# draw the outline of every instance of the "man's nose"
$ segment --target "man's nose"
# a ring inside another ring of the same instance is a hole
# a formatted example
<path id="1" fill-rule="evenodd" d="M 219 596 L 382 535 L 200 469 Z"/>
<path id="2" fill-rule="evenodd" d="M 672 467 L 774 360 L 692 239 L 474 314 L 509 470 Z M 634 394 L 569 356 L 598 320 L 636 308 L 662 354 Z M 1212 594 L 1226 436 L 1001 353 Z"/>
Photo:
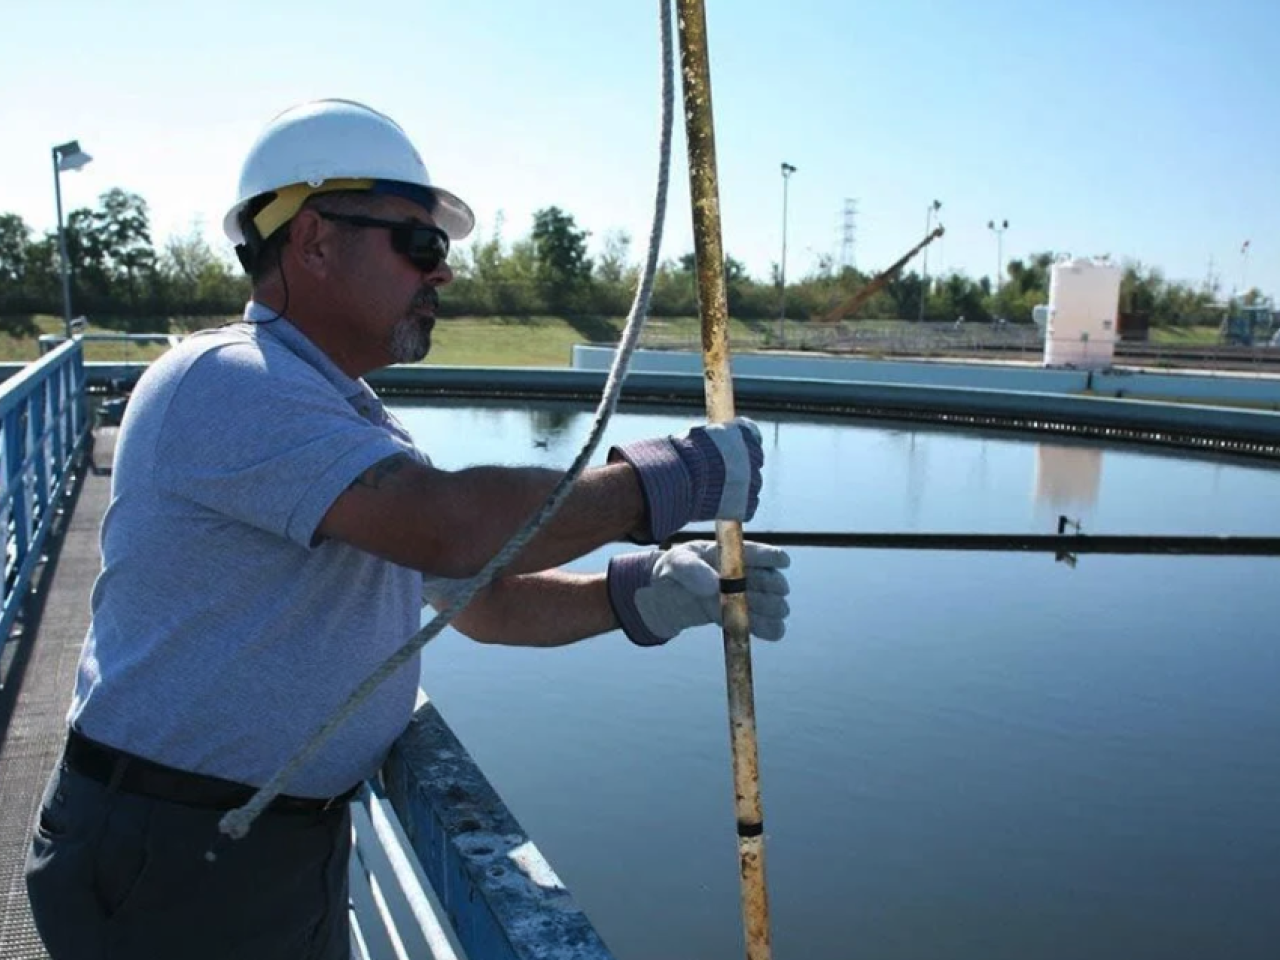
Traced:
<path id="1" fill-rule="evenodd" d="M 442 261 L 435 268 L 425 274 L 425 279 L 433 285 L 438 286 L 446 285 L 452 281 L 454 277 L 453 270 L 447 261 Z"/>

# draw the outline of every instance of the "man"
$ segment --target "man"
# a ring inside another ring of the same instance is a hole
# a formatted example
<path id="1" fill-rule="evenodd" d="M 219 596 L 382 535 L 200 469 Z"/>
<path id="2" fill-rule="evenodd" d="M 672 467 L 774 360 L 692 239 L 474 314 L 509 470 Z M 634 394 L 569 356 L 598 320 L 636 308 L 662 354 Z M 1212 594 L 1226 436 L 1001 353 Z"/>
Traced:
<path id="1" fill-rule="evenodd" d="M 118 440 L 111 501 L 102 529 L 103 560 L 71 710 L 67 751 L 46 792 L 28 861 L 28 886 L 36 922 L 52 957 L 335 958 L 348 956 L 346 879 L 351 830 L 345 801 L 377 768 L 410 717 L 418 680 L 417 662 L 406 665 L 332 737 L 242 840 L 225 842 L 214 859 L 205 858 L 224 810 L 241 804 L 283 764 L 368 672 L 417 630 L 422 596 L 447 596 L 450 579 L 473 576 L 545 499 L 559 476 L 552 471 L 514 468 L 435 469 L 359 377 L 378 367 L 421 360 L 430 350 L 438 288 L 449 283 L 448 244 L 471 231 L 472 211 L 455 195 L 434 186 L 402 129 L 375 110 L 342 100 L 295 107 L 273 120 L 250 151 L 225 228 L 254 284 L 244 322 L 188 338 L 151 366 L 134 391 Z M 656 543 L 692 519 L 751 518 L 759 494 L 763 457 L 753 424 L 737 422 L 615 448 L 607 464 L 584 472 L 561 511 L 454 623 L 464 634 L 484 642 L 553 647 L 622 628 L 635 643 L 652 646 L 719 614 L 709 547 L 624 554 L 602 575 L 571 574 L 556 567 L 622 537 Z M 748 589 L 757 635 L 777 639 L 786 615 L 785 553 L 752 544 Z"/>

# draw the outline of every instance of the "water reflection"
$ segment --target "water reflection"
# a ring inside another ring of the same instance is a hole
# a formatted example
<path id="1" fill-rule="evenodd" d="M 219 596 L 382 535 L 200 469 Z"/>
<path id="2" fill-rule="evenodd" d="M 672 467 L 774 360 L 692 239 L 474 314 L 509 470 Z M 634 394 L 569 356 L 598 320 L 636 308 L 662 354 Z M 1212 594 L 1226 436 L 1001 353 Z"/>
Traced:
<path id="1" fill-rule="evenodd" d="M 547 449 L 560 448 L 562 442 L 575 440 L 572 431 L 581 415 L 571 408 L 565 407 L 539 407 L 529 410 L 529 427 L 534 447 Z"/>
<path id="2" fill-rule="evenodd" d="M 1103 449 L 1091 447 L 1042 443 L 1037 445 L 1034 500 L 1038 505 L 1056 510 L 1071 508 L 1091 508 L 1097 503 L 1102 473 Z"/>

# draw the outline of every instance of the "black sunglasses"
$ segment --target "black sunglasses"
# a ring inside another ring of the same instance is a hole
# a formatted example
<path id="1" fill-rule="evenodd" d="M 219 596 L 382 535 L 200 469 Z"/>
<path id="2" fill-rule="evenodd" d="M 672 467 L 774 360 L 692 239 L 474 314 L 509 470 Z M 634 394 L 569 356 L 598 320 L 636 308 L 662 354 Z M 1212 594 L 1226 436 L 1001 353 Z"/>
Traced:
<path id="1" fill-rule="evenodd" d="M 418 269 L 427 273 L 434 271 L 447 259 L 450 243 L 448 236 L 444 231 L 434 226 L 409 222 L 384 220 L 365 216 L 317 211 L 322 218 L 358 227 L 388 229 L 393 249 L 404 256 Z"/>

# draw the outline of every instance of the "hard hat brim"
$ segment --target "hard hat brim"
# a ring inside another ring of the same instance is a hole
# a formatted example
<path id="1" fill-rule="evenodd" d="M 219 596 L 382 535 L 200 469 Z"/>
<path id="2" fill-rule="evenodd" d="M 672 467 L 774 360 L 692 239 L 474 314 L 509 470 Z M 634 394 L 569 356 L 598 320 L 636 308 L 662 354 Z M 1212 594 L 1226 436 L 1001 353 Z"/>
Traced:
<path id="1" fill-rule="evenodd" d="M 454 194 L 442 188 L 387 180 L 342 180 L 329 182 L 330 189 L 367 191 L 374 194 L 399 196 L 418 204 L 446 234 L 453 241 L 464 239 L 474 230 L 475 217 L 471 207 Z M 279 192 L 293 194 L 289 207 L 282 216 L 265 218 L 274 222 L 268 227 L 260 221 L 266 210 L 254 217 L 261 230 L 261 239 L 265 239 L 290 220 L 305 201 L 311 196 L 327 192 L 325 184 L 310 188 L 300 184 L 301 190 L 290 188 Z M 240 214 L 250 202 L 251 198 L 236 204 L 224 218 L 224 232 L 233 243 L 240 244 L 246 240 L 240 221 Z"/>
<path id="2" fill-rule="evenodd" d="M 475 227 L 475 215 L 471 208 L 452 192 L 435 187 L 429 189 L 435 194 L 438 205 L 437 210 L 433 215 L 437 225 L 446 232 L 450 239 L 455 241 L 465 239 Z"/>
<path id="3" fill-rule="evenodd" d="M 451 240 L 461 240 L 468 236 L 474 228 L 474 213 L 468 205 L 453 193 L 438 187 L 406 183 L 399 181 L 380 180 L 375 182 L 370 192 L 377 194 L 399 196 L 418 204 L 430 215 L 435 225 L 441 228 Z"/>

